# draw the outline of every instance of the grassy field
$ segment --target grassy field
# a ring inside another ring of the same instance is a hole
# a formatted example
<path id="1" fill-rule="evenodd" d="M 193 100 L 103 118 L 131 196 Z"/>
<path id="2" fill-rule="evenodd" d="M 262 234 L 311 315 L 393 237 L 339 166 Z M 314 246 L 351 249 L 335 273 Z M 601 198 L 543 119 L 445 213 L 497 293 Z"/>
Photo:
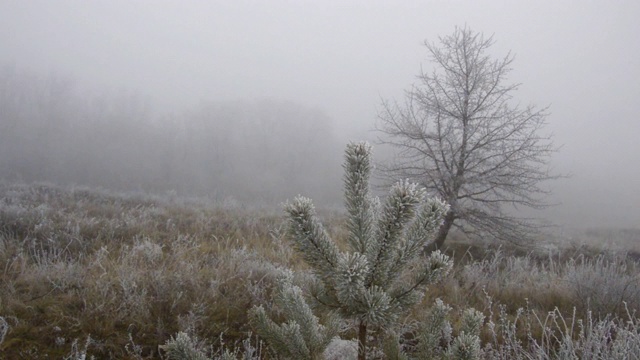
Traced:
<path id="1" fill-rule="evenodd" d="M 258 303 L 271 310 L 271 290 L 277 277 L 287 267 L 295 270 L 302 285 L 306 267 L 288 245 L 284 215 L 280 209 L 252 209 L 184 198 L 113 193 L 83 188 L 62 188 L 50 185 L 0 184 L 0 359 L 80 359 L 92 357 L 100 359 L 163 359 L 160 346 L 181 331 L 199 340 L 198 346 L 214 357 L 224 349 L 258 349 L 252 358 L 269 358 L 269 351 L 252 332 L 247 322 L 247 310 Z M 409 350 L 416 326 L 428 316 L 428 310 L 438 298 L 451 307 L 451 322 L 454 335 L 463 310 L 472 307 L 485 314 L 481 335 L 484 358 L 514 358 L 517 351 L 541 358 L 561 358 L 563 346 L 570 343 L 581 358 L 591 358 L 588 348 L 622 346 L 622 354 L 640 357 L 640 323 L 635 313 L 640 309 L 640 231 L 593 229 L 576 235 L 567 243 L 544 242 L 545 246 L 522 248 L 468 242 L 459 237 L 451 240 L 446 251 L 456 260 L 453 274 L 427 292 L 422 303 L 395 328 Z M 330 231 L 339 238 L 342 231 L 341 214 L 335 211 L 319 211 Z M 341 336 L 348 344 L 354 333 L 347 323 Z"/>

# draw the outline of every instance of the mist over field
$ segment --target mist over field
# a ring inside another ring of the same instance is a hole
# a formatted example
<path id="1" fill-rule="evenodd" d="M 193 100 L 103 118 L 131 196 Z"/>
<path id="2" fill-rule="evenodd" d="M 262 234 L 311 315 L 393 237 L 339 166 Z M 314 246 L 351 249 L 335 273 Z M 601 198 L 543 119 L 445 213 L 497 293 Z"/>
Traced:
<path id="1" fill-rule="evenodd" d="M 0 0 L 0 359 L 343 359 L 640 359 L 640 25 L 640 1 L 473 0 Z"/>
<path id="2" fill-rule="evenodd" d="M 101 1 L 4 1 L 0 3 L 0 179 L 9 182 L 45 181 L 128 191 L 207 197 L 236 204 L 276 206 L 299 193 L 310 196 L 320 205 L 341 205 L 342 152 L 348 140 L 377 140 L 376 117 L 383 99 L 402 101 L 404 91 L 414 84 L 421 69 L 430 70 L 423 41 L 434 41 L 461 25 L 494 37 L 496 58 L 511 52 L 516 56 L 509 81 L 522 84 L 513 99 L 516 103 L 550 107 L 547 128 L 561 149 L 552 159 L 553 171 L 571 176 L 550 183 L 552 209 L 531 213 L 565 227 L 639 228 L 640 220 L 640 120 L 640 42 L 636 41 L 640 30 L 640 3 L 632 1 L 482 1 L 347 1 Z M 384 158 L 389 151 L 375 146 L 374 158 Z"/>

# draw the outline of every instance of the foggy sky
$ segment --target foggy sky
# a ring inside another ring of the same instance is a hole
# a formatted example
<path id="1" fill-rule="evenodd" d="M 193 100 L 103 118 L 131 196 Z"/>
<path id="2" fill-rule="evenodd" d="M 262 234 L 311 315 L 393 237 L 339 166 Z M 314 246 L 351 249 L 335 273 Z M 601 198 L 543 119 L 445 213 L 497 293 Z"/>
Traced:
<path id="1" fill-rule="evenodd" d="M 545 213 L 562 225 L 640 227 L 640 39 L 640 1 L 620 1 L 262 1 L 81 1 L 0 1 L 0 6 L 0 64 L 12 64 L 21 68 L 68 76 L 90 86 L 132 91 L 148 96 L 154 107 L 163 112 L 180 111 L 206 101 L 271 99 L 288 100 L 325 111 L 346 139 L 374 139 L 375 114 L 382 98 L 401 100 L 404 90 L 414 83 L 421 67 L 429 69 L 423 40 L 437 41 L 437 36 L 450 34 L 457 25 L 495 36 L 494 55 L 498 57 L 511 50 L 516 56 L 511 81 L 523 84 L 515 95 L 522 104 L 551 105 L 548 130 L 555 134 L 555 144 L 563 146 L 552 162 L 555 170 L 573 177 L 553 183 L 554 201 L 562 204 Z"/>

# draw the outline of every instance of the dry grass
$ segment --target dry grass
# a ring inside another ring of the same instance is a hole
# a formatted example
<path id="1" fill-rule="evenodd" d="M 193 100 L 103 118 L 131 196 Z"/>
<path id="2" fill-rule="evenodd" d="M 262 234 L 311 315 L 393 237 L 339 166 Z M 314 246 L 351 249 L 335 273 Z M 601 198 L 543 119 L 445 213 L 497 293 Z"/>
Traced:
<path id="1" fill-rule="evenodd" d="M 49 185 L 0 185 L 0 355 L 0 359 L 80 358 L 80 354 L 89 354 L 97 358 L 140 359 L 160 358 L 158 347 L 180 332 L 202 339 L 202 347 L 218 353 L 224 342 L 228 347 L 241 346 L 249 331 L 246 312 L 253 305 L 269 303 L 273 281 L 283 268 L 303 269 L 303 265 L 288 246 L 283 229 L 284 218 L 279 210 L 254 210 L 199 200 L 112 193 L 81 188 L 65 189 Z M 541 324 L 549 311 L 582 322 L 598 331 L 599 321 L 640 309 L 639 266 L 623 254 L 599 255 L 573 249 L 549 252 L 477 246 L 459 241 L 452 242 L 448 252 L 457 259 L 455 274 L 428 291 L 422 306 L 414 311 L 403 325 L 409 330 L 412 321 L 424 317 L 424 311 L 438 296 L 455 309 L 452 321 L 455 326 L 464 308 L 473 307 L 487 315 L 487 322 L 529 324 L 511 334 L 527 343 L 550 336 Z M 341 219 L 336 212 L 322 212 L 330 231 L 340 234 Z M 489 330 L 484 330 L 483 344 L 507 343 L 505 336 L 495 342 Z"/>
<path id="2" fill-rule="evenodd" d="M 71 352 L 74 341 L 91 338 L 89 348 L 94 355 L 105 358 L 128 358 L 124 347 L 133 340 L 145 358 L 157 356 L 157 347 L 178 331 L 187 331 L 214 342 L 222 333 L 230 342 L 244 337 L 247 331 L 246 310 L 255 304 L 264 302 L 272 280 L 279 267 L 293 265 L 291 255 L 278 236 L 281 219 L 278 215 L 235 209 L 224 209 L 203 204 L 177 204 L 162 199 L 142 198 L 81 190 L 66 191 L 50 186 L 3 186 L 0 208 L 0 295 L 0 315 L 7 319 L 10 329 L 1 347 L 1 356 L 12 359 L 46 357 L 59 358 Z"/>

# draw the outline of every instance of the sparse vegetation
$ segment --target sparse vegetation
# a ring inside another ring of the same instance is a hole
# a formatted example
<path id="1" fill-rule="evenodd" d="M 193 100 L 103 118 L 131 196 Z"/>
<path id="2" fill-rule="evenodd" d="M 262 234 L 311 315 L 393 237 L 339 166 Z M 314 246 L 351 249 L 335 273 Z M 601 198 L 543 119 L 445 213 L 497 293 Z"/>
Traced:
<path id="1" fill-rule="evenodd" d="M 253 335 L 248 343 L 250 328 L 246 311 L 255 305 L 271 308 L 273 291 L 283 269 L 295 269 L 294 281 L 303 284 L 309 270 L 285 240 L 286 218 L 281 212 L 257 211 L 187 199 L 112 193 L 82 188 L 63 188 L 41 184 L 0 184 L 0 359 L 87 358 L 160 359 L 161 347 L 182 333 L 198 341 L 198 348 L 209 358 L 221 357 L 227 350 L 238 358 L 248 350 L 255 358 L 272 359 L 271 352 Z M 452 275 L 426 293 L 422 303 L 394 325 L 396 349 L 409 358 L 418 355 L 426 321 L 437 297 L 451 309 L 444 320 L 450 324 L 451 337 L 438 337 L 439 355 L 454 352 L 453 343 L 464 327 L 465 309 L 475 308 L 485 316 L 480 331 L 480 359 L 532 358 L 548 359 L 583 358 L 632 358 L 639 355 L 638 288 L 640 280 L 637 261 L 623 253 L 592 253 L 588 248 L 524 252 L 515 248 L 472 248 L 461 240 L 450 243 L 446 253 L 456 259 Z M 335 359 L 353 355 L 356 334 L 348 330 L 328 346 L 323 356 Z M 389 358 L 389 339 L 371 340 L 370 358 Z M 322 212 L 328 231 L 341 238 L 341 214 Z"/>

